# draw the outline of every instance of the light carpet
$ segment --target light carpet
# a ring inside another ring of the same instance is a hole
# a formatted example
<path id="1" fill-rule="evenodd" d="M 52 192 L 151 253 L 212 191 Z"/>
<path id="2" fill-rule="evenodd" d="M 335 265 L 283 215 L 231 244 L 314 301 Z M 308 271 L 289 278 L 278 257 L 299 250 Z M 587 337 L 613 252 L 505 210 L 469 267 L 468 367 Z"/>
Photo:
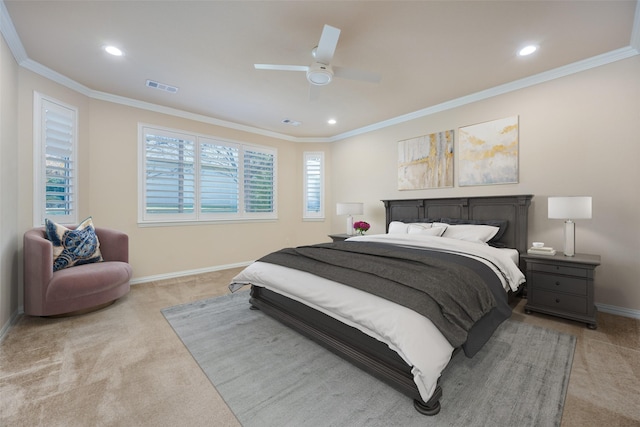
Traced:
<path id="1" fill-rule="evenodd" d="M 441 376 L 443 392 L 441 413 L 431 417 L 419 414 L 413 407 L 411 399 L 261 312 L 249 309 L 248 292 L 243 292 L 162 309 L 163 314 L 192 355 L 242 424 L 247 427 L 290 426 L 559 426 L 575 348 L 574 336 L 510 320 L 503 323 L 483 349 L 471 360 L 460 353 L 455 356 Z"/>

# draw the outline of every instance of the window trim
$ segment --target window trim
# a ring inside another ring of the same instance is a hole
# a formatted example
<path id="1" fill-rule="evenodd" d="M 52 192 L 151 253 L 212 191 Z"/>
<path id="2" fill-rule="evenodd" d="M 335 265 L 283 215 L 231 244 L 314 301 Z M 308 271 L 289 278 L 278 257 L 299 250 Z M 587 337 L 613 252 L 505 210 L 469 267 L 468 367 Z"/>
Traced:
<path id="1" fill-rule="evenodd" d="M 68 110 L 72 113 L 72 128 L 71 145 L 72 149 L 71 160 L 74 165 L 71 181 L 73 207 L 70 215 L 52 215 L 51 219 L 60 224 L 77 224 L 80 196 L 79 188 L 78 135 L 78 108 L 41 93 L 34 91 L 33 112 L 33 180 L 33 223 L 35 227 L 43 226 L 45 218 L 49 217 L 46 208 L 46 185 L 41 185 L 46 176 L 46 140 L 44 107 L 49 103 Z"/>
<path id="2" fill-rule="evenodd" d="M 324 152 L 320 151 L 313 151 L 309 152 L 305 151 L 303 154 L 303 220 L 325 220 L 325 159 Z M 308 181 L 307 182 L 308 172 L 307 163 L 310 158 L 314 158 L 319 157 L 320 163 L 320 207 L 318 212 L 308 211 L 308 205 L 309 189 L 307 185 Z"/>
<path id="3" fill-rule="evenodd" d="M 181 225 L 189 225 L 242 222 L 270 222 L 278 219 L 277 179 L 278 157 L 276 148 L 226 139 L 218 137 L 144 123 L 138 123 L 138 225 L 142 227 Z M 181 137 L 193 140 L 195 145 L 194 174 L 195 179 L 194 214 L 147 214 L 146 209 L 146 167 L 145 163 L 146 155 L 146 145 L 145 136 L 148 130 Z M 200 157 L 201 143 L 211 144 L 211 142 L 238 148 L 240 152 L 238 174 L 240 178 L 240 186 L 238 196 L 238 213 L 200 213 L 200 205 L 201 167 Z M 250 213 L 244 212 L 244 154 L 245 150 L 254 150 L 273 154 L 273 186 L 272 190 L 273 208 L 271 212 L 260 213 L 256 212 Z"/>

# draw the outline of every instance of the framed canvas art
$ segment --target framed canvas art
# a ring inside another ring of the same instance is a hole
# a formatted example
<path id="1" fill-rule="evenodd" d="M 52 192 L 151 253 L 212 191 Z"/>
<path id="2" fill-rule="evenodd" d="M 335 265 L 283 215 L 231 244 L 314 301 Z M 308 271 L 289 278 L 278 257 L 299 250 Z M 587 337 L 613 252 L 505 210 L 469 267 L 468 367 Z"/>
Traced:
<path id="1" fill-rule="evenodd" d="M 400 141 L 398 145 L 398 190 L 406 190 L 452 187 L 453 183 L 454 130 L 449 130 Z"/>
<path id="2" fill-rule="evenodd" d="M 509 184 L 518 182 L 518 169 L 519 155 L 518 138 L 519 134 L 518 125 L 518 116 L 510 117 L 459 128 L 459 148 L 458 181 L 459 186 L 491 185 L 498 184 Z"/>

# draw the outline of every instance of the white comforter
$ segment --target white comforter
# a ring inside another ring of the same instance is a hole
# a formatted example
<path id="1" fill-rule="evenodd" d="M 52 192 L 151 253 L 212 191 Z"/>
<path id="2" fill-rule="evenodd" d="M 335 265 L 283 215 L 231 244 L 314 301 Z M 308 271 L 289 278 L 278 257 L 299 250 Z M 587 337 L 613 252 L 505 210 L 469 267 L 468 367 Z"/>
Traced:
<path id="1" fill-rule="evenodd" d="M 254 262 L 233 279 L 230 289 L 234 291 L 245 285 L 261 286 L 303 303 L 360 330 L 364 333 L 386 343 L 390 348 L 398 353 L 412 369 L 414 380 L 423 400 L 428 401 L 436 387 L 438 378 L 450 360 L 453 348 L 429 319 L 409 309 L 374 295 L 304 272 L 268 263 Z M 524 280 L 524 276 L 517 266 L 512 252 L 484 245 L 441 237 L 407 234 L 398 235 L 388 234 L 384 235 L 358 236 L 348 240 L 352 241 L 383 242 L 392 244 L 422 248 L 434 248 L 467 255 L 484 261 L 496 271 L 506 289 L 516 290 Z"/>

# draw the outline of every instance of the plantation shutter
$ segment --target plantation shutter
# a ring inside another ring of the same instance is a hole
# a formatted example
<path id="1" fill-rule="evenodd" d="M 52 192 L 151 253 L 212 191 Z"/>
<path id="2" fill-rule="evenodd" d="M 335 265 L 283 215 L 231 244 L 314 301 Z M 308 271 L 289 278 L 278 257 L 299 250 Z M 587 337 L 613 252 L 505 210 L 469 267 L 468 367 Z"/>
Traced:
<path id="1" fill-rule="evenodd" d="M 77 214 L 77 202 L 76 198 L 77 186 L 77 169 L 75 148 L 76 130 L 76 111 L 46 99 L 41 99 L 42 136 L 44 141 L 44 168 L 42 177 L 44 181 L 44 200 L 44 217 L 55 217 L 55 222 L 66 223 L 75 223 Z M 45 219 L 41 218 L 41 224 Z"/>
<path id="2" fill-rule="evenodd" d="M 324 218 L 323 187 L 323 153 L 319 152 L 304 152 L 304 193 L 303 197 L 304 203 L 304 209 L 303 218 Z"/>
<path id="3" fill-rule="evenodd" d="M 277 219 L 276 196 L 277 150 L 267 147 L 255 146 L 177 130 L 157 128 L 139 123 L 139 179 L 138 220 L 140 224 L 156 224 L 161 225 L 177 222 L 241 221 Z"/>
<path id="4" fill-rule="evenodd" d="M 245 213 L 275 213 L 275 208 L 274 204 L 275 196 L 274 192 L 275 186 L 275 157 L 273 152 L 247 147 L 244 151 L 244 209 Z"/>
<path id="5" fill-rule="evenodd" d="M 195 178 L 194 174 L 195 144 L 193 140 L 183 135 L 157 132 L 145 132 L 145 214 L 150 214 L 170 217 L 175 214 L 186 215 L 195 214 L 194 208 L 195 204 Z"/>
<path id="6" fill-rule="evenodd" d="M 221 145 L 214 142 L 210 143 L 206 142 L 200 144 L 200 207 L 201 213 L 238 213 L 240 196 L 239 167 L 239 159 L 240 151 L 238 147 Z"/>

